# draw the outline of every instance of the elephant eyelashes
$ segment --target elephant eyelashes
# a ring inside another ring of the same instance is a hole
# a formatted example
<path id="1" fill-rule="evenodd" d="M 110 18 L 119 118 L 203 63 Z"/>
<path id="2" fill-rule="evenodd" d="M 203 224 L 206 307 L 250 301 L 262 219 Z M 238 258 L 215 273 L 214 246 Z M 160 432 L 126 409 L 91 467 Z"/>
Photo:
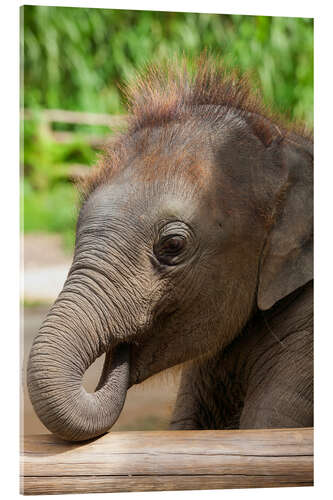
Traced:
<path id="1" fill-rule="evenodd" d="M 169 266 L 176 265 L 182 262 L 185 256 L 185 251 L 187 247 L 188 240 L 187 231 L 184 224 L 180 224 L 178 225 L 172 224 L 171 227 L 164 227 L 162 232 L 154 245 L 154 254 L 161 263 Z M 178 230 L 176 234 L 174 231 Z"/>
<path id="2" fill-rule="evenodd" d="M 183 237 L 181 236 L 172 236 L 168 238 L 167 238 L 165 242 L 162 244 L 162 248 L 165 253 L 171 255 L 176 255 L 183 249 L 185 245 L 185 241 Z"/>
<path id="3" fill-rule="evenodd" d="M 175 236 L 171 236 L 162 241 L 159 246 L 156 250 L 155 253 L 159 261 L 167 265 L 174 265 L 178 263 L 174 261 L 176 256 L 177 257 L 183 250 L 186 244 L 185 240 L 182 236 L 176 235 Z"/>

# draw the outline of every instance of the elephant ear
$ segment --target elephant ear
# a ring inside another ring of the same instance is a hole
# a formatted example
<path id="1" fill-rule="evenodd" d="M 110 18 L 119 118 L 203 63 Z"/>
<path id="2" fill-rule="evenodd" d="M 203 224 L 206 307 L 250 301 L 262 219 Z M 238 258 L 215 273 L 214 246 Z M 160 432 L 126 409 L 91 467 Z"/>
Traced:
<path id="1" fill-rule="evenodd" d="M 281 191 L 277 214 L 268 236 L 260 266 L 257 300 L 258 307 L 262 310 L 266 310 L 270 308 L 278 301 L 313 279 L 313 153 L 312 144 L 303 143 L 286 138 L 281 142 L 283 169 L 286 174 L 284 186 Z"/>

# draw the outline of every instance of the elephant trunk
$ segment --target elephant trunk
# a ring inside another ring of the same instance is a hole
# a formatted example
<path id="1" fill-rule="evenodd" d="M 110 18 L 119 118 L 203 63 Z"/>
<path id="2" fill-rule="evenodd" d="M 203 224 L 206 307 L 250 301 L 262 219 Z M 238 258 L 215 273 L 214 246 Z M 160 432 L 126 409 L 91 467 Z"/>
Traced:
<path id="1" fill-rule="evenodd" d="M 67 440 L 78 441 L 89 439 L 105 433 L 116 421 L 122 409 L 129 384 L 129 345 L 123 342 L 125 333 L 121 331 L 125 327 L 119 312 L 119 297 L 118 308 L 110 300 L 110 296 L 102 293 L 103 283 L 94 271 L 83 273 L 74 271 L 68 279 L 63 290 L 49 312 L 34 341 L 28 362 L 27 381 L 30 398 L 37 414 L 46 427 L 52 432 Z M 107 352 L 105 364 L 101 379 L 94 393 L 87 393 L 82 384 L 83 375 L 90 365 L 105 352 Z"/>

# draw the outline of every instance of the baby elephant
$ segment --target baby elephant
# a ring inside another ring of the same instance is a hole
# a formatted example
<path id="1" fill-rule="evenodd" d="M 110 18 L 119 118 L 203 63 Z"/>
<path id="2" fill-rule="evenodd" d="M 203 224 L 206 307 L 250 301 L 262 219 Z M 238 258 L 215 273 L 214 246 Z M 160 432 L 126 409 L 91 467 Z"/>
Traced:
<path id="1" fill-rule="evenodd" d="M 310 134 L 271 115 L 252 92 L 244 79 L 233 76 L 215 63 L 200 59 L 193 74 L 186 70 L 186 65 L 150 68 L 128 88 L 129 116 L 128 127 L 107 148 L 99 163 L 83 186 L 83 196 L 77 227 L 74 259 L 62 291 L 46 317 L 34 341 L 29 360 L 27 378 L 30 398 L 39 417 L 49 430 L 68 440 L 85 440 L 105 433 L 116 421 L 122 409 L 128 388 L 169 367 L 183 363 L 181 383 L 171 424 L 171 429 L 207 429 L 299 427 L 312 425 L 313 209 L 313 148 Z M 104 352 L 107 358 L 95 393 L 87 393 L 81 384 L 84 372 Z"/>

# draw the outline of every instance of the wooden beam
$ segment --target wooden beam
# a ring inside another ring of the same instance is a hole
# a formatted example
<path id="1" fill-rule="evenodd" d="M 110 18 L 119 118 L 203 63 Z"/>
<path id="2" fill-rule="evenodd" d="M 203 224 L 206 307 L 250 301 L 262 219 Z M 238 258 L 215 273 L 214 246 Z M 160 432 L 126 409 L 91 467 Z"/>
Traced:
<path id="1" fill-rule="evenodd" d="M 95 125 L 103 125 L 111 128 L 124 126 L 126 122 L 126 115 L 113 115 L 98 113 L 83 112 L 57 109 L 44 109 L 39 111 L 40 116 L 44 121 L 51 122 L 57 122 L 74 124 Z M 34 111 L 30 109 L 24 109 L 23 114 L 23 118 L 30 119 L 33 117 Z"/>
<path id="2" fill-rule="evenodd" d="M 60 143 L 72 143 L 76 141 L 80 138 L 80 140 L 94 148 L 100 149 L 107 145 L 109 138 L 106 134 L 103 135 L 83 133 L 63 131 L 55 131 L 53 130 L 49 133 L 54 141 Z"/>
<path id="3" fill-rule="evenodd" d="M 313 428 L 296 429 L 201 431 L 168 431 L 112 432 L 92 441 L 80 443 L 68 443 L 50 434 L 25 437 L 22 451 L 21 466 L 21 492 L 25 494 L 49 494 L 142 491 L 185 490 L 293 486 L 309 486 L 313 484 Z"/>
<path id="4" fill-rule="evenodd" d="M 40 126 L 43 133 L 48 135 L 55 141 L 61 143 L 69 143 L 75 141 L 79 136 L 92 147 L 99 149 L 106 145 L 107 139 L 105 134 L 95 134 L 53 130 L 51 124 L 55 122 L 90 125 L 101 125 L 109 127 L 109 130 L 123 128 L 126 124 L 127 115 L 112 115 L 97 113 L 82 112 L 54 109 L 46 109 L 38 111 L 34 111 L 30 109 L 21 110 L 21 119 L 33 119 L 34 113 L 38 113 L 40 120 Z"/>

